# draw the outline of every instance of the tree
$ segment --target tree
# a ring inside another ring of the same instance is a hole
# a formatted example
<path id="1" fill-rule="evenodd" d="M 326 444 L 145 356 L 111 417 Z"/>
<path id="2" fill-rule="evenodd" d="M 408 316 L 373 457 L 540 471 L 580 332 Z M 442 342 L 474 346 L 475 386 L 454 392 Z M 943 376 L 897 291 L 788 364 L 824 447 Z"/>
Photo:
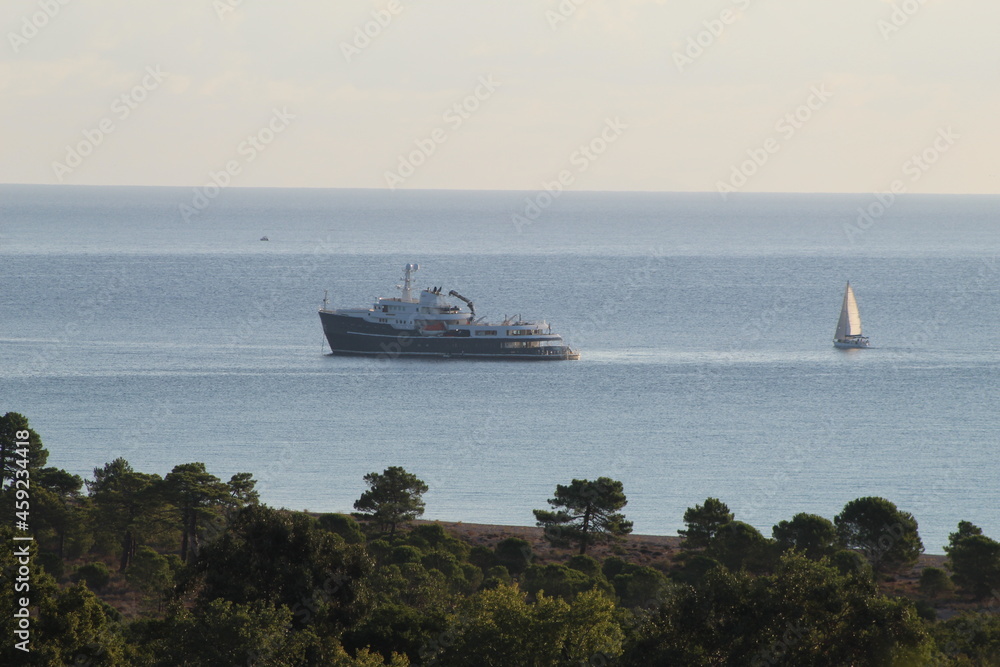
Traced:
<path id="1" fill-rule="evenodd" d="M 942 569 L 935 567 L 926 567 L 921 572 L 919 580 L 919 589 L 922 594 L 928 597 L 935 598 L 952 592 L 955 586 L 948 574 Z"/>
<path id="2" fill-rule="evenodd" d="M 677 587 L 650 618 L 636 628 L 621 663 L 629 665 L 858 665 L 930 665 L 931 643 L 910 602 L 881 595 L 869 578 L 841 573 L 825 560 L 813 561 L 792 550 L 782 555 L 774 574 L 756 577 L 719 568 L 710 571 L 693 587 Z"/>
<path id="3" fill-rule="evenodd" d="M 509 537 L 499 542 L 495 548 L 495 560 L 497 564 L 503 566 L 511 574 L 516 576 L 523 572 L 531 563 L 534 557 L 531 545 L 528 541 L 515 537 Z"/>
<path id="4" fill-rule="evenodd" d="M 978 599 L 989 597 L 993 592 L 1000 589 L 1000 543 L 983 535 L 981 529 L 971 523 L 963 521 L 959 525 L 959 531 L 950 535 L 949 545 L 944 548 L 949 557 L 949 566 L 953 573 L 953 580 L 960 587 Z"/>
<path id="5" fill-rule="evenodd" d="M 793 548 L 803 552 L 809 558 L 815 560 L 831 555 L 839 549 L 838 537 L 835 525 L 829 520 L 819 515 L 804 513 L 798 513 L 790 521 L 784 520 L 775 525 L 772 530 L 772 535 L 779 549 L 785 551 Z"/>
<path id="6" fill-rule="evenodd" d="M 160 554 L 148 546 L 143 546 L 138 549 L 135 557 L 125 573 L 125 577 L 130 584 L 159 602 L 174 585 L 174 575 L 170 559 Z M 178 557 L 172 556 L 175 561 Z"/>
<path id="7" fill-rule="evenodd" d="M 448 630 L 421 651 L 421 656 L 427 663 L 446 667 L 507 667 L 513 665 L 530 665 L 534 667 L 556 667 L 587 664 L 609 664 L 621 653 L 622 631 L 615 619 L 613 602 L 601 593 L 594 591 L 581 593 L 571 603 L 542 595 L 533 603 L 528 602 L 524 593 L 514 587 L 501 585 L 478 593 L 466 600 L 459 615 Z"/>
<path id="8" fill-rule="evenodd" d="M 364 480 L 369 487 L 354 504 L 355 509 L 368 515 L 373 523 L 383 532 L 388 530 L 390 536 L 394 535 L 398 524 L 410 521 L 424 513 L 424 503 L 420 496 L 428 490 L 428 486 L 414 475 L 405 471 L 402 467 L 393 466 L 386 468 L 383 474 L 373 472 L 364 476 Z"/>
<path id="9" fill-rule="evenodd" d="M 159 484 L 163 481 L 159 476 L 136 472 L 125 459 L 119 458 L 94 471 L 94 480 L 86 482 L 94 507 L 94 519 L 100 530 L 109 532 L 119 541 L 121 550 L 119 572 L 125 572 L 144 536 L 153 529 L 154 524 L 161 519 L 160 515 L 163 505 Z"/>
<path id="10" fill-rule="evenodd" d="M 731 570 L 744 568 L 752 572 L 758 572 L 770 569 L 773 564 L 773 544 L 768 540 L 755 528 L 741 521 L 732 521 L 719 527 L 706 548 L 705 555 L 715 559 Z"/>
<path id="11" fill-rule="evenodd" d="M 252 473 L 244 472 L 234 474 L 228 483 L 230 495 L 230 504 L 233 508 L 238 509 L 248 505 L 259 503 L 259 493 L 255 490 L 256 482 L 252 477 Z"/>
<path id="12" fill-rule="evenodd" d="M 4 583 L 0 588 L 0 608 L 6 613 L 0 614 L 0 632 L 6 639 L 0 646 L 0 665 L 102 665 L 118 667 L 130 664 L 122 658 L 122 639 L 112 621 L 115 612 L 81 584 L 61 589 L 52 577 L 41 568 L 38 545 L 33 541 L 14 542 L 15 530 L 7 525 L 0 525 L 0 542 L 6 546 L 0 550 L 0 577 Z M 20 612 L 23 597 L 28 599 L 31 628 L 25 629 L 15 615 Z M 11 581 L 15 572 L 31 589 L 17 590 Z M 25 549 L 28 553 L 27 557 L 21 554 Z"/>
<path id="13" fill-rule="evenodd" d="M 356 622 L 368 609 L 368 591 L 367 578 L 371 571 L 370 559 L 360 545 L 347 545 L 339 538 L 317 526 L 314 519 L 304 514 L 279 511 L 260 505 L 252 505 L 242 509 L 220 538 L 203 546 L 193 565 L 201 583 L 198 600 L 203 605 L 220 598 L 239 604 L 248 604 L 259 601 L 275 606 L 283 605 L 292 610 L 294 627 L 299 629 L 312 625 L 334 633 Z"/>
<path id="14" fill-rule="evenodd" d="M 949 534 L 949 544 L 953 546 L 955 544 L 962 538 L 974 536 L 978 536 L 983 534 L 982 529 L 968 521 L 959 521 L 957 532 Z"/>
<path id="15" fill-rule="evenodd" d="M 81 495 L 83 479 L 62 469 L 48 467 L 37 470 L 31 477 L 32 495 L 31 493 L 32 515 L 36 524 L 51 529 L 55 536 L 55 551 L 61 559 L 65 556 L 65 542 L 68 534 L 79 534 L 82 529 L 85 510 Z"/>
<path id="16" fill-rule="evenodd" d="M 557 511 L 533 510 L 538 526 L 544 528 L 546 539 L 555 544 L 579 542 L 579 553 L 584 554 L 592 541 L 605 541 L 631 533 L 633 524 L 618 511 L 627 504 L 622 483 L 606 477 L 601 477 L 594 481 L 574 479 L 569 486 L 557 485 L 555 496 L 547 501 L 554 508 L 564 508 Z"/>
<path id="17" fill-rule="evenodd" d="M 909 513 L 901 511 L 891 502 L 881 497 L 864 497 L 849 502 L 834 520 L 840 538 L 847 547 L 860 550 L 868 560 L 876 574 L 914 565 L 923 550 L 923 546 L 919 537 L 917 520 Z"/>
<path id="18" fill-rule="evenodd" d="M 207 472 L 204 462 L 177 465 L 164 479 L 164 490 L 166 496 L 178 510 L 182 534 L 180 557 L 183 562 L 187 562 L 190 556 L 197 553 L 199 542 L 198 534 L 199 520 L 218 516 L 222 503 L 231 496 L 231 487 L 221 482 L 219 478 Z"/>
<path id="19" fill-rule="evenodd" d="M 357 544 L 364 543 L 365 538 L 360 526 L 356 520 L 352 517 L 347 515 L 335 513 L 329 513 L 327 514 L 321 514 L 318 518 L 318 524 L 323 529 L 339 535 L 349 544 Z"/>
<path id="20" fill-rule="evenodd" d="M 683 519 L 687 526 L 687 530 L 679 530 L 678 534 L 685 538 L 682 546 L 687 549 L 702 548 L 707 547 L 710 541 L 722 526 L 733 521 L 735 517 L 726 504 L 715 498 L 708 497 L 703 505 L 697 505 L 686 510 Z"/>
<path id="21" fill-rule="evenodd" d="M 4 489 L 11 483 L 18 471 L 27 469 L 32 472 L 43 467 L 48 459 L 48 452 L 43 446 L 40 438 L 36 432 L 31 429 L 27 418 L 18 413 L 8 412 L 0 418 L 0 490 Z M 26 460 L 25 464 L 20 463 Z"/>

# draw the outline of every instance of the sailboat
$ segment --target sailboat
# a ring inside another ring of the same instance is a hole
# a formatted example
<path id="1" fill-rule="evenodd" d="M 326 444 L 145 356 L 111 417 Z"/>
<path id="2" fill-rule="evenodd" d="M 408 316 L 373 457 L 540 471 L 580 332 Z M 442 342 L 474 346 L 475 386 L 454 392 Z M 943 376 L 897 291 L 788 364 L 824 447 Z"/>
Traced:
<path id="1" fill-rule="evenodd" d="M 846 288 L 841 312 L 834 339 L 834 346 L 838 348 L 870 348 L 869 339 L 862 335 L 862 328 L 860 316 L 854 293 L 848 280 Z"/>

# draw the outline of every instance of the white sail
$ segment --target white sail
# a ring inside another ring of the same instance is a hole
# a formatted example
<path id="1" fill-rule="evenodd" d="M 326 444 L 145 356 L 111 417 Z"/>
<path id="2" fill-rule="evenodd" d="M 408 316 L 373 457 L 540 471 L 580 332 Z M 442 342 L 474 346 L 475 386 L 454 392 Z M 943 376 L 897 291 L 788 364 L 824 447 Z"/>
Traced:
<path id="1" fill-rule="evenodd" d="M 860 336 L 862 333 L 862 328 L 860 316 L 856 300 L 852 289 L 848 281 L 845 293 L 842 308 L 835 335 L 835 340 L 842 340 L 849 336 Z"/>

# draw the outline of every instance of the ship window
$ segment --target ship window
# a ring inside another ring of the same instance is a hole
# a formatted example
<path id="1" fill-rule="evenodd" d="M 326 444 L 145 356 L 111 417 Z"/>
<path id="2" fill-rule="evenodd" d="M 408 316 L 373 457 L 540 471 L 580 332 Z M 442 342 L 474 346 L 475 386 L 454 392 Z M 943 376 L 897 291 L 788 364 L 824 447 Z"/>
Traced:
<path id="1" fill-rule="evenodd" d="M 477 330 L 476 333 L 477 336 L 496 336 L 498 331 L 494 330 Z"/>

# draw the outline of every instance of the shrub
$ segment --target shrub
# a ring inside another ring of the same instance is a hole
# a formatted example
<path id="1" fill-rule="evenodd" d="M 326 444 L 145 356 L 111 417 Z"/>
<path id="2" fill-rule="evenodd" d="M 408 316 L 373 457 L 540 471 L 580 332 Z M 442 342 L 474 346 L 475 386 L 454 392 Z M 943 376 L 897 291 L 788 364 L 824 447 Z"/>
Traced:
<path id="1" fill-rule="evenodd" d="M 365 539 L 364 534 L 359 523 L 352 517 L 347 515 L 335 513 L 322 514 L 318 518 L 318 525 L 323 529 L 339 535 L 349 544 L 354 544 L 363 543 Z"/>
<path id="2" fill-rule="evenodd" d="M 502 540 L 495 549 L 496 563 L 506 568 L 509 573 L 516 576 L 525 571 L 532 561 L 534 557 L 530 543 L 523 539 L 513 537 Z"/>
<path id="3" fill-rule="evenodd" d="M 56 554 L 51 552 L 41 552 L 38 557 L 38 562 L 45 571 L 57 580 L 61 579 L 65 573 L 65 565 L 63 559 Z"/>
<path id="4" fill-rule="evenodd" d="M 924 595 L 931 598 L 935 598 L 954 591 L 954 585 L 949 576 L 943 569 L 935 567 L 927 567 L 921 573 L 919 583 L 920 592 Z"/>
<path id="5" fill-rule="evenodd" d="M 392 548 L 387 562 L 394 564 L 415 563 L 419 563 L 422 557 L 420 550 L 415 547 L 408 545 L 403 545 Z"/>
<path id="6" fill-rule="evenodd" d="M 94 562 L 79 567 L 70 578 L 75 583 L 82 581 L 86 583 L 87 587 L 95 591 L 101 590 L 110 583 L 111 574 L 107 566 L 102 562 Z"/>

